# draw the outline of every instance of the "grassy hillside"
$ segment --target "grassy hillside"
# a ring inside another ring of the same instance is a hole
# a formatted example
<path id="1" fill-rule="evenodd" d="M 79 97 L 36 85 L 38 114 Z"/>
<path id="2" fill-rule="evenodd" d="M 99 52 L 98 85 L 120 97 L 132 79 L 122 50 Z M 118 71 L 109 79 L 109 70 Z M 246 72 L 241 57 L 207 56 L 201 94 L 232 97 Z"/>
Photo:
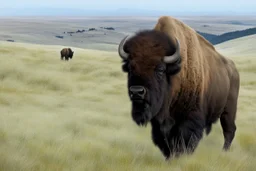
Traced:
<path id="1" fill-rule="evenodd" d="M 251 57 L 255 57 L 256 59 L 256 50 L 255 46 L 256 42 L 256 35 L 252 35 L 250 36 L 242 37 L 237 39 L 231 40 L 218 45 L 216 45 L 216 48 L 220 50 L 223 54 L 231 56 L 236 56 L 236 57 L 240 56 L 240 57 L 244 56 L 246 58 Z"/>
<path id="2" fill-rule="evenodd" d="M 243 30 L 239 30 L 225 33 L 220 35 L 216 35 L 207 33 L 205 33 L 198 31 L 197 32 L 207 39 L 210 42 L 214 45 L 215 45 L 228 41 L 239 38 L 248 36 L 253 35 L 255 35 L 256 33 L 256 27 L 252 28 L 251 28 Z"/>
<path id="3" fill-rule="evenodd" d="M 223 140 L 222 131 L 219 123 L 214 125 L 212 133 L 201 141 L 199 146 L 194 154 L 190 156 L 186 156 L 166 162 L 158 149 L 152 143 L 150 132 L 150 125 L 146 128 L 139 128 L 133 122 L 130 115 L 130 104 L 127 96 L 126 83 L 126 75 L 121 72 L 120 58 L 113 52 L 96 51 L 73 48 L 75 52 L 73 60 L 68 62 L 60 61 L 59 52 L 63 46 L 48 46 L 6 42 L 0 42 L 0 165 L 0 169 L 5 171 L 30 170 L 42 171 L 51 170 L 99 170 L 110 171 L 151 170 L 198 171 L 216 170 L 253 171 L 256 166 L 256 139 L 255 135 L 256 129 L 256 104 L 256 80 L 256 58 L 243 51 L 252 42 L 243 40 L 243 47 L 234 43 L 219 45 L 218 47 L 222 53 L 229 47 L 239 46 L 241 50 L 233 58 L 241 72 L 241 86 L 237 122 L 238 130 L 230 152 L 226 153 L 221 151 Z"/>

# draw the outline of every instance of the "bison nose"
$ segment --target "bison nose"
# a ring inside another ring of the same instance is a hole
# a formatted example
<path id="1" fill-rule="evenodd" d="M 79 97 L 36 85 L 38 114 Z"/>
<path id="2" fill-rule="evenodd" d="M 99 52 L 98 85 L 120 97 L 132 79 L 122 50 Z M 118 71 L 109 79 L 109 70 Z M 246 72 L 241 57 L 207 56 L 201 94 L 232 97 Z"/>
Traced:
<path id="1" fill-rule="evenodd" d="M 146 90 L 143 86 L 132 86 L 129 88 L 131 99 L 143 99 L 145 98 Z"/>

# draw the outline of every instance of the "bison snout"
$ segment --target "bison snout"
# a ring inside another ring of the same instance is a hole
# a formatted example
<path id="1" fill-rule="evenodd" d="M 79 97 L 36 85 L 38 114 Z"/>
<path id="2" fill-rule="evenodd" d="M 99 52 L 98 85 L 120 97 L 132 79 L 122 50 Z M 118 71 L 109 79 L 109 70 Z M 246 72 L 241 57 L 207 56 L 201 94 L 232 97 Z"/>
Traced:
<path id="1" fill-rule="evenodd" d="M 145 98 L 146 93 L 146 89 L 142 86 L 132 86 L 129 88 L 130 94 L 131 99 L 136 99 L 140 100 Z"/>

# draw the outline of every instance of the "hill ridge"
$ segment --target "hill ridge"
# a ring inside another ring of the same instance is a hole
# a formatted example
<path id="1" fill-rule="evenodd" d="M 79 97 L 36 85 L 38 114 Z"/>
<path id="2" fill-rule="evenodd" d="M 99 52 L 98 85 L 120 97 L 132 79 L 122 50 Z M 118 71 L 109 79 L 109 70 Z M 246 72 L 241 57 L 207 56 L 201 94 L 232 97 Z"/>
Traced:
<path id="1" fill-rule="evenodd" d="M 218 44 L 231 40 L 247 36 L 256 34 L 256 27 L 252 28 L 246 29 L 243 30 L 240 30 L 229 32 L 224 33 L 219 35 L 207 33 L 202 32 L 198 31 L 196 32 L 198 33 L 214 45 Z"/>

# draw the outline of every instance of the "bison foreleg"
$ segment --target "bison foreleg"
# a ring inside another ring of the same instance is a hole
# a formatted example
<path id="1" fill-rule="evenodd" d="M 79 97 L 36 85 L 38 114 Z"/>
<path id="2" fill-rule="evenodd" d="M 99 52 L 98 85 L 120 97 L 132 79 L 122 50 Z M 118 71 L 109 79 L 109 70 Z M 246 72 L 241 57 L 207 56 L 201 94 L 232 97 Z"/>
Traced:
<path id="1" fill-rule="evenodd" d="M 164 156 L 165 156 L 166 160 L 170 158 L 170 149 L 168 143 L 167 145 L 168 141 L 167 138 L 162 132 L 160 128 L 160 127 L 159 123 L 152 121 L 152 139 L 155 145 L 158 146 L 158 147 L 161 151 Z"/>
<path id="2" fill-rule="evenodd" d="M 180 136 L 178 140 L 179 144 L 179 149 L 178 151 L 190 153 L 193 153 L 203 136 L 204 126 L 205 122 L 204 121 L 201 117 L 198 117 L 202 114 L 195 112 L 189 114 L 190 117 L 181 124 L 179 128 L 179 134 Z"/>

